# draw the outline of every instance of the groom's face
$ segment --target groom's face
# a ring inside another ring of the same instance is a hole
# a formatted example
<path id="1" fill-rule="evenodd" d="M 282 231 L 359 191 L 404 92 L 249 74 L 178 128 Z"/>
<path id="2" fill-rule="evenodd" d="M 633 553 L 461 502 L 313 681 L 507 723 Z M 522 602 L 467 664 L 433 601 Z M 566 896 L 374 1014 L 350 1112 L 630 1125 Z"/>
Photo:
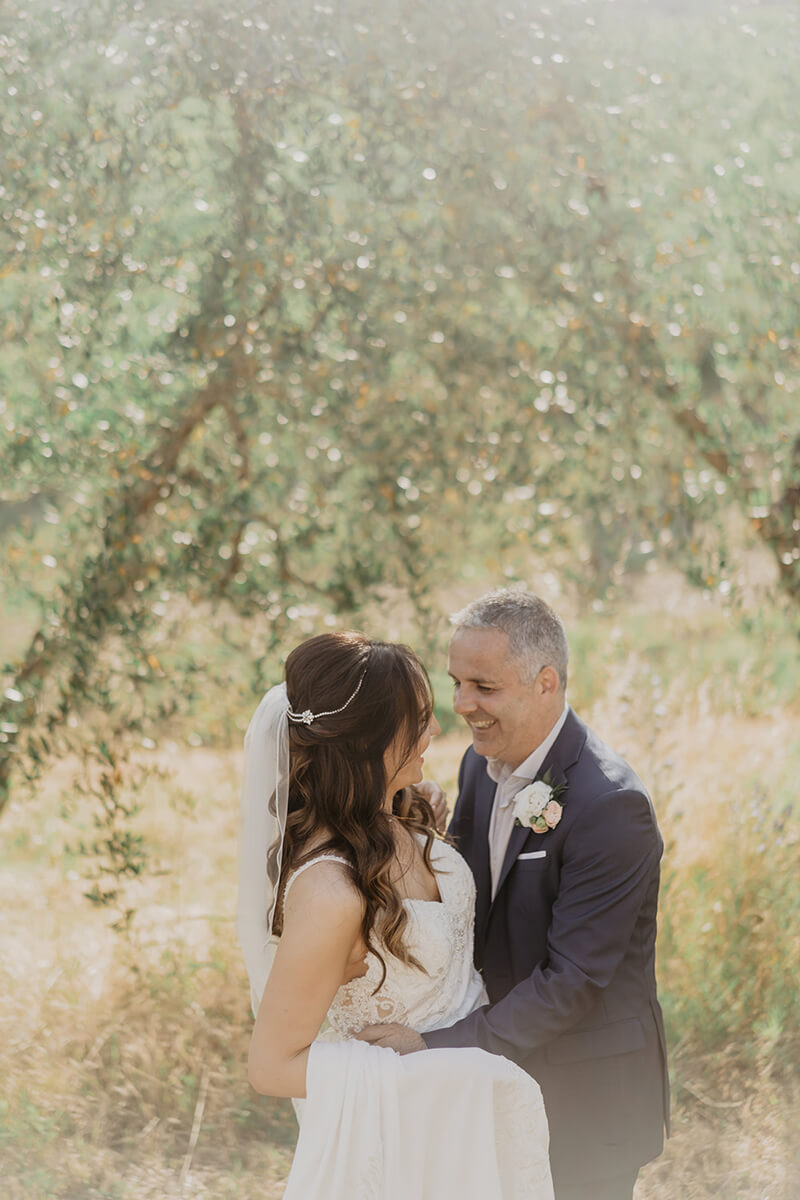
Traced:
<path id="1" fill-rule="evenodd" d="M 521 676 L 520 665 L 511 655 L 507 635 L 500 629 L 464 629 L 456 630 L 450 645 L 449 671 L 454 683 L 453 708 L 469 724 L 473 739 L 473 747 L 478 754 L 501 760 L 513 769 L 520 765 L 547 736 L 563 709 L 563 694 L 559 692 L 557 673 L 551 668 L 544 668 L 532 682 L 525 682 Z"/>

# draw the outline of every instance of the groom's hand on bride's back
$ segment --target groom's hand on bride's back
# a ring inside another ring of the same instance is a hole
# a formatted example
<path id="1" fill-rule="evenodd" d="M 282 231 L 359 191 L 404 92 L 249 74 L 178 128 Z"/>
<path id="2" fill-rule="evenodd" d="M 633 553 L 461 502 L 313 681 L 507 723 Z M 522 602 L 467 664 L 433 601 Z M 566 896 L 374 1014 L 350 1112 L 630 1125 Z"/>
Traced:
<path id="1" fill-rule="evenodd" d="M 434 821 L 436 828 L 439 832 L 444 832 L 448 818 L 448 808 L 445 792 L 439 784 L 432 780 L 424 780 L 415 785 L 415 790 L 421 793 L 430 805 L 433 812 Z"/>
<path id="2" fill-rule="evenodd" d="M 394 1023 L 375 1024 L 364 1027 L 360 1032 L 354 1035 L 358 1040 L 362 1040 L 371 1044 L 390 1048 L 403 1055 L 427 1049 L 426 1044 L 421 1036 L 414 1030 L 406 1026 Z"/>

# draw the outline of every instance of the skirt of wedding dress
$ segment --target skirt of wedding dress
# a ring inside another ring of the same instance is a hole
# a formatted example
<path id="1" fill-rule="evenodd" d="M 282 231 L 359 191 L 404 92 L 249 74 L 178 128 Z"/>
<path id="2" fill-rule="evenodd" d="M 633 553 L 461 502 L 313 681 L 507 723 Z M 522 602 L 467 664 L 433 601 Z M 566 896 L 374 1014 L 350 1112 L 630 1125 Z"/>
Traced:
<path id="1" fill-rule="evenodd" d="M 401 1057 L 391 1050 L 352 1040 L 341 1042 L 317 1042 L 311 1047 L 307 1075 L 307 1099 L 301 1109 L 300 1134 L 284 1200 L 451 1200 L 554 1200 L 548 1156 L 548 1128 L 539 1085 L 515 1064 L 479 1049 L 461 1048 L 428 1050 Z"/>

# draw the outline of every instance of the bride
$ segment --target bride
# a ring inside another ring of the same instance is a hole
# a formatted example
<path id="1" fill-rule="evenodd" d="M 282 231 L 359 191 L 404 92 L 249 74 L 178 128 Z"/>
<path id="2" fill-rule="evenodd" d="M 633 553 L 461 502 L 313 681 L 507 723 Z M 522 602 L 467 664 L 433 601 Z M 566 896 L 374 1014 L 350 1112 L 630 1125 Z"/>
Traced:
<path id="1" fill-rule="evenodd" d="M 402 1057 L 356 1039 L 361 1027 L 379 1022 L 401 1022 L 422 1033 L 451 1025 L 488 1000 L 472 962 L 474 884 L 470 870 L 452 846 L 435 835 L 430 805 L 413 786 L 422 780 L 423 754 L 438 728 L 425 669 L 410 649 L 347 632 L 315 636 L 294 649 L 286 661 L 286 682 L 266 694 L 247 729 L 240 835 L 240 878 L 237 927 L 249 976 L 255 1021 L 249 1056 L 249 1081 L 258 1092 L 299 1100 L 300 1136 L 285 1196 L 289 1200 L 448 1200 L 551 1200 L 547 1126 L 539 1087 L 518 1065 L 479 1049 L 437 1049 Z"/>

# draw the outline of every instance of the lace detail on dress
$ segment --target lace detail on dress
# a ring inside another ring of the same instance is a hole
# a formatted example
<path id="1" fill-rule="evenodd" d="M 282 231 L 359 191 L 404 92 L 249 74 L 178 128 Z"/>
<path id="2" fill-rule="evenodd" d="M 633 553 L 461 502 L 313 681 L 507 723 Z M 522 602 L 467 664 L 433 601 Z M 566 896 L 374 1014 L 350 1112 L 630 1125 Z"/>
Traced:
<path id="1" fill-rule="evenodd" d="M 340 986 L 328 1013 L 329 1022 L 338 1037 L 348 1037 L 368 1024 L 394 1022 L 406 1024 L 421 1032 L 450 1025 L 485 1000 L 481 981 L 472 964 L 475 887 L 471 872 L 462 857 L 447 843 L 435 841 L 431 849 L 441 900 L 405 899 L 407 914 L 406 942 L 410 951 L 424 967 L 425 971 L 404 963 L 381 947 L 387 975 L 378 989 L 382 971 L 381 961 L 372 953 L 366 954 L 367 973 Z"/>

